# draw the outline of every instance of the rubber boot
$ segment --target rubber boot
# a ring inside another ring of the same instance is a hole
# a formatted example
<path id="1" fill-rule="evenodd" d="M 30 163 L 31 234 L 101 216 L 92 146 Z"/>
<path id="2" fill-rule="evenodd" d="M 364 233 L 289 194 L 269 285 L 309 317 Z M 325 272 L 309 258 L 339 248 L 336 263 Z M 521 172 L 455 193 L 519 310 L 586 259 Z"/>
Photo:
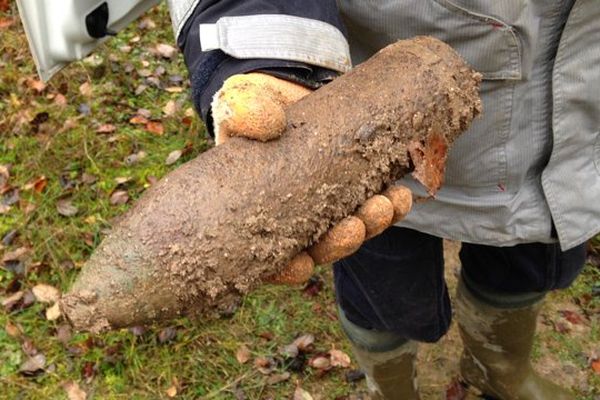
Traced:
<path id="1" fill-rule="evenodd" d="M 526 296 L 509 296 L 485 293 L 485 298 L 474 293 L 483 293 L 473 288 L 471 284 L 467 285 L 463 277 L 459 283 L 456 299 L 456 317 L 464 346 L 460 367 L 462 377 L 466 383 L 480 390 L 489 398 L 500 400 L 575 400 L 574 396 L 564 389 L 538 375 L 533 369 L 530 360 L 537 318 L 542 304 L 543 295 L 536 294 L 533 301 L 528 301 Z"/>
<path id="2" fill-rule="evenodd" d="M 343 329 L 348 337 L 356 359 L 361 369 L 365 373 L 368 386 L 372 400 L 419 400 L 416 376 L 416 363 L 417 343 L 399 337 L 393 333 L 368 330 L 353 323 L 346 318 L 342 310 L 340 310 L 340 318 Z"/>

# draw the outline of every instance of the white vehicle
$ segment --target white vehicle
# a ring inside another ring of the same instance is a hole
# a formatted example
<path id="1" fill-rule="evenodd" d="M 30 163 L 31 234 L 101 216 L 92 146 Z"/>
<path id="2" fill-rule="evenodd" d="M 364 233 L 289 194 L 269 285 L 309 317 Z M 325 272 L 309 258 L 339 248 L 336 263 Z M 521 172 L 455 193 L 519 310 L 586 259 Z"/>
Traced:
<path id="1" fill-rule="evenodd" d="M 47 81 L 62 68 L 74 61 L 82 59 L 89 54 L 109 36 L 114 35 L 161 0 L 17 0 L 18 7 L 38 73 L 43 81 Z"/>

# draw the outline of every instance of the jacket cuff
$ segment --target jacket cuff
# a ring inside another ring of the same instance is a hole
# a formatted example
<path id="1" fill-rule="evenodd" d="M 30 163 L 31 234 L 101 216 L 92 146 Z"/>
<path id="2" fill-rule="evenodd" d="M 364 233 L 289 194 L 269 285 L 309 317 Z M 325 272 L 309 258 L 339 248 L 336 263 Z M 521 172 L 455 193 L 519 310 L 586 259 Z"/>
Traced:
<path id="1" fill-rule="evenodd" d="M 329 23 L 313 19 L 289 15 L 272 14 L 222 17 L 215 23 L 199 25 L 199 34 L 202 51 L 219 50 L 237 59 L 248 59 L 259 58 L 289 60 L 327 68 L 341 72 L 347 72 L 351 67 L 350 55 L 348 42 L 341 31 Z"/>

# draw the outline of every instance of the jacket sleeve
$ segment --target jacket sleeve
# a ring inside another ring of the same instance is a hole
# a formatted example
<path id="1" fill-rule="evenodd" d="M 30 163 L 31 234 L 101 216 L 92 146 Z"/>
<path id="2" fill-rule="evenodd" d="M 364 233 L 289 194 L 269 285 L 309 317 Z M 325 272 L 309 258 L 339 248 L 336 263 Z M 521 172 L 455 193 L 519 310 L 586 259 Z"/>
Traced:
<path id="1" fill-rule="evenodd" d="M 316 88 L 349 69 L 351 65 L 348 44 L 335 0 L 168 0 L 178 46 L 182 49 L 191 80 L 192 98 L 196 108 L 211 132 L 210 104 L 213 96 L 227 78 L 235 74 L 253 71 L 260 71 Z"/>

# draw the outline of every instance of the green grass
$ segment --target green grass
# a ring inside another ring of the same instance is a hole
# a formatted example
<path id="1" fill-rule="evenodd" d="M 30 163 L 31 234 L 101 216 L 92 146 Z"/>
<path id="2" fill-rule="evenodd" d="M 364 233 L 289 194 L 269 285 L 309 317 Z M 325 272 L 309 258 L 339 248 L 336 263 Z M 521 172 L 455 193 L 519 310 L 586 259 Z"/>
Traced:
<path id="1" fill-rule="evenodd" d="M 10 165 L 10 186 L 19 189 L 20 200 L 6 213 L 0 215 L 0 237 L 15 229 L 19 234 L 9 246 L 0 246 L 0 254 L 25 246 L 31 249 L 28 274 L 19 280 L 22 291 L 44 282 L 65 291 L 115 219 L 133 203 L 153 181 L 210 147 L 200 120 L 191 113 L 186 72 L 181 55 L 166 61 L 149 51 L 158 43 L 174 44 L 167 11 L 163 5 L 147 14 L 158 26 L 146 31 L 134 24 L 98 50 L 94 62 L 77 62 L 56 76 L 40 94 L 26 82 L 37 77 L 20 24 L 0 30 L 0 166 Z M 63 383 L 74 380 L 92 399 L 167 399 L 167 390 L 175 384 L 178 398 L 234 399 L 242 391 L 248 399 L 288 399 L 299 385 L 319 399 L 335 399 L 364 390 L 364 383 L 350 384 L 344 381 L 345 370 L 336 369 L 322 377 L 308 366 L 303 372 L 292 372 L 288 380 L 271 386 L 251 361 L 241 365 L 234 355 L 243 343 L 249 348 L 253 357 L 273 357 L 282 359 L 275 371 L 283 373 L 290 364 L 279 355 L 279 349 L 301 334 L 315 334 L 315 353 L 328 351 L 333 347 L 349 350 L 334 316 L 335 309 L 329 268 L 317 270 L 326 287 L 315 297 L 307 297 L 300 288 L 265 286 L 246 298 L 234 317 L 212 321 L 187 318 L 173 322 L 177 337 L 164 344 L 158 338 L 163 327 L 150 327 L 141 336 L 125 330 L 93 337 L 86 334 L 75 334 L 63 344 L 56 333 L 66 325 L 62 319 L 52 323 L 44 318 L 45 305 L 37 303 L 12 314 L 0 309 L 0 399 L 66 399 Z M 589 330 L 576 337 L 549 330 L 541 333 L 535 347 L 535 359 L 551 356 L 559 362 L 572 362 L 583 371 L 586 389 L 578 389 L 583 399 L 600 394 L 600 378 L 591 371 L 581 354 L 590 354 L 600 341 L 599 301 L 597 296 L 581 306 L 591 317 Z M 585 298 L 600 281 L 599 269 L 590 267 L 567 292 L 552 297 L 557 304 Z M 18 372 L 25 359 L 26 339 L 47 359 L 45 371 L 31 378 Z M 164 73 L 158 77 L 166 87 L 180 85 L 180 92 L 149 86 L 137 96 L 135 92 L 145 79 L 138 74 L 139 69 L 155 70 L 163 67 Z M 152 119 L 163 122 L 164 135 L 156 135 L 129 121 L 141 108 L 149 111 Z M 426 348 L 435 368 L 446 369 L 444 357 L 451 349 L 435 346 Z M 9 287 L 15 288 L 15 275 L 0 267 L 0 298 L 5 298 Z M 452 377 L 448 372 L 442 381 L 432 381 L 428 365 L 420 365 L 426 387 L 438 389 Z M 58 214 L 56 203 L 67 197 L 79 211 L 69 218 Z M 116 190 L 126 190 L 131 200 L 125 205 L 111 205 L 110 196 Z M 165 160 L 171 151 L 186 148 L 188 152 L 175 164 L 167 167 Z M 41 193 L 25 187 L 44 176 L 48 181 Z M 171 100 L 179 104 L 176 113 L 166 117 L 161 109 Z M 125 158 L 142 150 L 147 156 L 132 165 Z M 90 98 L 80 93 L 80 86 L 88 81 L 93 91 Z M 98 126 L 114 124 L 114 133 L 96 133 Z M 11 324 L 23 330 L 21 337 L 8 335 Z M 168 76 L 183 76 L 183 83 L 168 83 Z M 15 17 L 15 5 L 8 13 L 0 13 L 0 18 Z M 67 104 L 56 104 L 56 96 L 64 95 Z M 44 118 L 49 119 L 36 127 L 31 120 Z M 118 178 L 129 178 L 125 184 L 118 184 Z M 122 51 L 123 46 L 131 46 L 131 52 Z M 81 114 L 82 105 L 91 112 Z M 94 175 L 94 183 L 85 179 Z"/>

